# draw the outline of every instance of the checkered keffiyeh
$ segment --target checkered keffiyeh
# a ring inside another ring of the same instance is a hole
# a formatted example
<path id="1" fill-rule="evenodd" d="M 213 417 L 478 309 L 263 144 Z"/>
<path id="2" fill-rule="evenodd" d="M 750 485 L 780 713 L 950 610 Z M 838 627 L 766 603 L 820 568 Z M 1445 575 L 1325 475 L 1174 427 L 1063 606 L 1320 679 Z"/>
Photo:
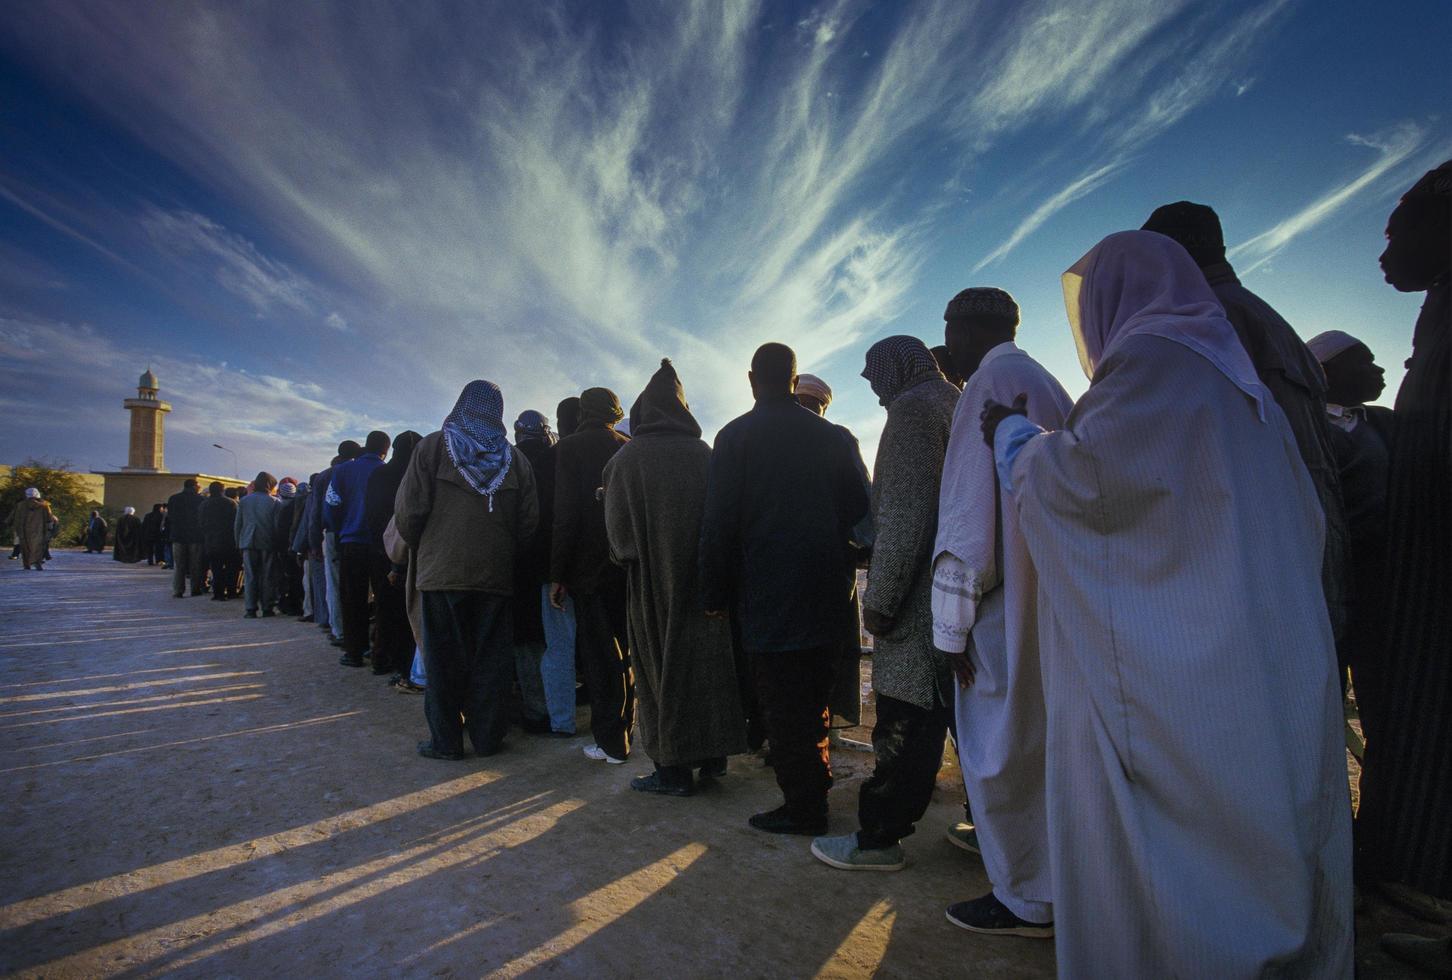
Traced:
<path id="1" fill-rule="evenodd" d="M 493 496 L 502 484 L 512 463 L 512 451 L 503 421 L 503 396 L 498 386 L 486 380 L 475 380 L 466 385 L 442 427 L 449 457 L 471 488 L 488 498 L 491 511 Z"/>

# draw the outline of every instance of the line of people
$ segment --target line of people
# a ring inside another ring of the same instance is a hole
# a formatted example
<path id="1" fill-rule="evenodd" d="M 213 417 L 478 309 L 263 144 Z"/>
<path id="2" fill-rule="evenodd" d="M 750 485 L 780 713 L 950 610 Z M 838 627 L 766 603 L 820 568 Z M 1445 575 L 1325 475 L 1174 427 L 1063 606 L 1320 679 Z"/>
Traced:
<path id="1" fill-rule="evenodd" d="M 499 752 L 514 716 L 527 734 L 574 736 L 577 664 L 590 705 L 589 760 L 621 765 L 639 747 L 655 766 L 630 784 L 641 792 L 687 797 L 764 734 L 783 803 L 748 822 L 761 831 L 810 837 L 813 856 L 837 870 L 897 871 L 930 801 L 947 737 L 954 739 L 972 813 L 948 837 L 981 857 L 992 891 L 948 908 L 950 922 L 978 933 L 1055 939 L 1061 976 L 1353 975 L 1353 836 L 1341 709 L 1349 665 L 1368 744 L 1355 873 L 1450 897 L 1449 793 L 1449 474 L 1449 163 L 1417 183 L 1393 213 L 1382 267 L 1396 289 L 1429 292 L 1395 413 L 1367 407 L 1382 379 L 1368 346 L 1341 330 L 1305 342 L 1233 274 L 1214 210 L 1183 201 L 1157 210 L 1140 230 L 1110 234 L 1063 274 L 1066 314 L 1090 388 L 1077 402 L 1016 340 L 1020 310 L 1001 288 L 969 287 L 947 303 L 942 350 L 904 335 L 867 349 L 862 374 L 888 415 L 870 481 L 852 433 L 824 418 L 832 392 L 781 343 L 760 346 L 746 375 L 756 404 L 705 444 L 674 366 L 665 359 L 626 414 L 613 391 L 593 387 L 557 407 L 555 430 L 534 410 L 506 429 L 501 388 L 470 381 L 437 432 L 344 443 L 329 468 L 313 476 L 292 536 L 315 620 L 330 622 L 343 662 L 424 689 L 425 757 L 449 761 Z M 854 690 L 858 607 L 873 645 L 875 771 L 858 789 L 856 832 L 828 836 L 833 698 L 850 663 Z M 279 508 L 262 473 L 236 515 L 238 547 Z M 1446 942 L 1403 938 L 1388 945 L 1406 958 L 1447 956 Z"/>

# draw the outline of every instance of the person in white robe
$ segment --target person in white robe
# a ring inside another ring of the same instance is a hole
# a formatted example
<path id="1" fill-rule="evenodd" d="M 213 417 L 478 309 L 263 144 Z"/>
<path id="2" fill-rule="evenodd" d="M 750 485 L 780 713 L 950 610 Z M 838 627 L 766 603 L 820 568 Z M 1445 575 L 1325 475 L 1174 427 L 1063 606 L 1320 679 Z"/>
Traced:
<path id="1" fill-rule="evenodd" d="M 1046 725 L 1038 652 L 1038 583 L 1012 507 L 1000 497 L 992 451 L 984 441 L 978 419 L 989 402 L 1012 404 L 1022 397 L 1030 420 L 1047 429 L 1060 429 L 1073 403 L 1055 378 L 1013 342 L 1020 316 L 1016 302 L 1003 290 L 976 287 L 956 295 L 945 313 L 947 345 L 960 372 L 969 378 L 956 409 L 941 484 L 932 594 L 934 645 L 948 656 L 958 676 L 955 715 L 960 765 L 976 828 L 950 840 L 981 855 L 992 891 L 974 900 L 956 903 L 946 911 L 950 923 L 980 933 L 1052 938 L 1052 889 L 1045 807 L 1044 748 Z"/>
<path id="2" fill-rule="evenodd" d="M 1068 315 L 1091 386 L 1059 431 L 1046 433 L 1010 409 L 990 405 L 982 423 L 1039 577 L 1041 654 L 1048 720 L 1047 789 L 1058 971 L 1065 977 L 1352 977 L 1353 970 L 1350 812 L 1334 647 L 1319 575 L 1324 527 L 1318 500 L 1285 417 L 1264 387 L 1195 263 L 1178 243 L 1152 232 L 1133 231 L 1108 236 L 1063 276 Z"/>

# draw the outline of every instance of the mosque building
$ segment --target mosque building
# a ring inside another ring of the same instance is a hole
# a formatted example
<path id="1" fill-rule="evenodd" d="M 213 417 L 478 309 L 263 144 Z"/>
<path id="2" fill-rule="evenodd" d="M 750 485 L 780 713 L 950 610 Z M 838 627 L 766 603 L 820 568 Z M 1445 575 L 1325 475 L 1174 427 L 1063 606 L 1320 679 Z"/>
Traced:
<path id="1" fill-rule="evenodd" d="M 159 398 L 159 380 L 149 367 L 138 381 L 136 397 L 124 399 L 123 406 L 130 413 L 129 444 L 126 466 L 118 471 L 92 471 L 104 479 L 103 505 L 118 511 L 127 506 L 135 507 L 138 516 L 149 512 L 155 503 L 163 503 L 173 494 L 181 490 L 184 480 L 195 479 L 204 494 L 209 483 L 216 481 L 226 486 L 245 486 L 246 480 L 200 473 L 172 473 L 165 468 L 164 451 L 165 447 L 164 416 L 172 411 L 171 405 Z"/>

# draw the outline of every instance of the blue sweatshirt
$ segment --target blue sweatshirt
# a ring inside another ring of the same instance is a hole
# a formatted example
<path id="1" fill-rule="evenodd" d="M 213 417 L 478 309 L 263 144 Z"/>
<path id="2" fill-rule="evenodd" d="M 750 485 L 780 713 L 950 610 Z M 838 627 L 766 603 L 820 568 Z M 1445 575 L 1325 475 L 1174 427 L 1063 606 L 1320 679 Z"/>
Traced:
<path id="1" fill-rule="evenodd" d="M 368 479 L 372 472 L 384 464 L 379 454 L 366 452 L 354 459 L 333 468 L 332 477 L 326 492 L 323 522 L 324 528 L 336 532 L 340 544 L 368 544 L 372 540 L 365 518 L 365 495 Z"/>

